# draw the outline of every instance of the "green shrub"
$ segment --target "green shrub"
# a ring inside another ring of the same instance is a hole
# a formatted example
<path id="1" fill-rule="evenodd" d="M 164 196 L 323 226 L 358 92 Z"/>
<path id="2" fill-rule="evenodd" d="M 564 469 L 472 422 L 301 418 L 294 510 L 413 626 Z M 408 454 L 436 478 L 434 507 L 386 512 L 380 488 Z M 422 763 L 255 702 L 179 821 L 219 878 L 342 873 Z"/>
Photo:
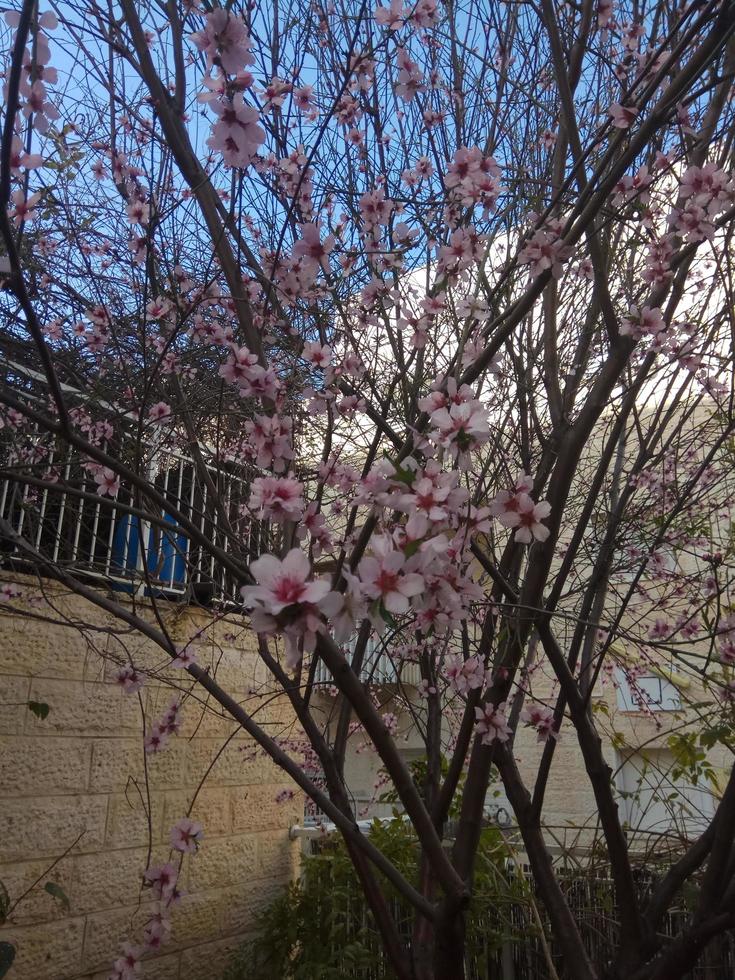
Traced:
<path id="1" fill-rule="evenodd" d="M 343 841 L 325 841 L 319 854 L 304 858 L 301 880 L 290 885 L 286 892 L 258 915 L 257 937 L 239 949 L 222 980 L 343 980 L 350 977 L 365 980 L 392 980 L 393 974 L 383 963 L 380 940 Z M 487 962 L 509 938 L 529 937 L 530 914 L 522 915 L 523 925 L 512 926 L 511 909 L 518 923 L 518 909 L 529 905 L 528 888 L 522 875 L 509 876 L 506 865 L 509 850 L 500 830 L 491 826 L 483 830 L 477 860 L 474 895 L 467 922 L 467 962 Z M 371 838 L 381 851 L 411 880 L 416 881 L 419 850 L 413 829 L 396 811 L 390 821 L 372 823 Z M 394 918 L 405 935 L 409 937 L 414 914 L 388 882 L 382 881 L 383 891 L 391 905 Z"/>

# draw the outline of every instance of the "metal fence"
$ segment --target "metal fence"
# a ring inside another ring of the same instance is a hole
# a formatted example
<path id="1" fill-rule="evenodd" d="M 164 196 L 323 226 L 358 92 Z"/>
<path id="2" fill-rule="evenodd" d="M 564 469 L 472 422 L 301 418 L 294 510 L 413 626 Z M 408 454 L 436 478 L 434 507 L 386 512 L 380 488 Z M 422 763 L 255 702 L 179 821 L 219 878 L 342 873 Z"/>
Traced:
<path id="1" fill-rule="evenodd" d="M 525 880 L 527 893 L 534 896 L 534 902 L 502 899 L 474 914 L 467 936 L 464 973 L 469 980 L 555 980 L 549 965 L 550 959 L 557 977 L 562 980 L 567 976 L 559 946 L 540 898 L 535 890 L 529 867 L 508 861 L 506 876 L 521 875 Z M 597 874 L 562 870 L 559 874 L 562 887 L 579 927 L 588 953 L 599 974 L 604 976 L 613 963 L 620 932 L 611 879 Z M 347 922 L 347 934 L 340 932 L 341 943 L 349 942 L 351 937 L 370 949 L 371 966 L 355 968 L 350 957 L 338 966 L 340 980 L 391 980 L 393 974 L 385 959 L 376 928 L 361 896 L 354 893 L 346 903 L 342 894 L 340 908 L 331 907 L 328 880 L 325 875 L 322 900 L 325 918 L 339 916 L 342 928 Z M 715 938 L 702 952 L 695 968 L 684 976 L 684 980 L 735 980 L 735 935 L 730 930 Z M 684 906 L 668 912 L 662 924 L 661 935 L 670 938 L 678 937 L 686 928 L 691 914 Z M 410 944 L 414 917 L 411 909 L 401 900 L 392 898 L 391 913 L 406 942 Z M 645 894 L 649 882 L 641 882 L 641 894 Z M 319 842 L 314 841 L 314 851 L 320 851 Z"/>
<path id="2" fill-rule="evenodd" d="M 367 643 L 359 678 L 364 682 L 373 685 L 391 685 L 418 686 L 421 679 L 420 669 L 417 663 L 400 660 L 393 656 L 389 643 L 385 643 L 381 638 L 371 636 Z M 334 683 L 331 673 L 323 662 L 319 660 L 315 672 L 315 684 L 328 686 Z"/>
<path id="3" fill-rule="evenodd" d="M 7 443 L 0 445 L 0 519 L 5 522 L 6 534 L 0 533 L 3 564 L 34 563 L 32 554 L 13 538 L 15 533 L 46 561 L 107 582 L 111 588 L 129 592 L 182 595 L 188 592 L 209 599 L 235 599 L 241 585 L 208 548 L 196 541 L 196 535 L 180 522 L 189 522 L 204 538 L 226 554 L 238 554 L 251 560 L 274 546 L 273 531 L 267 522 L 251 519 L 246 506 L 254 473 L 243 467 L 206 466 L 208 481 L 192 459 L 177 451 L 145 445 L 134 465 L 160 496 L 166 507 L 122 480 L 114 496 L 100 494 L 98 485 L 75 450 L 45 447 L 42 465 L 34 464 L 33 436 L 20 448 Z M 131 447 L 120 446 L 120 453 L 132 452 Z M 181 516 L 172 516 L 169 507 Z"/>

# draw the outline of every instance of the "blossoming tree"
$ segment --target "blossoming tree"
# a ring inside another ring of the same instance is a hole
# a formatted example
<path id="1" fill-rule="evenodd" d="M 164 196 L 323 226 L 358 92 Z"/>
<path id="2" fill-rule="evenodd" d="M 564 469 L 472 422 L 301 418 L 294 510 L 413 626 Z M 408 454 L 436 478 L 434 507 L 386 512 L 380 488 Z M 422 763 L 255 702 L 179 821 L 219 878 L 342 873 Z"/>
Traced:
<path id="1" fill-rule="evenodd" d="M 166 524 L 241 586 L 238 615 L 251 621 L 271 686 L 287 696 L 324 777 L 321 784 L 165 630 L 90 584 L 1 515 L 0 531 L 13 550 L 158 644 L 191 685 L 200 685 L 321 808 L 342 833 L 396 977 L 441 980 L 462 977 L 463 924 L 491 773 L 499 773 L 569 978 L 598 977 L 543 834 L 544 803 L 559 736 L 578 742 L 597 807 L 621 931 L 607 977 L 682 977 L 711 938 L 733 926 L 735 778 L 728 777 L 714 819 L 642 897 L 590 697 L 624 645 L 646 657 L 673 656 L 711 692 L 700 724 L 726 741 L 735 654 L 728 469 L 734 421 L 732 268 L 735 9 L 729 0 L 553 3 L 454 2 L 211 3 L 205 0 L 21 3 L 6 17 L 0 220 L 3 247 L 3 470 L 36 492 L 92 493 L 113 501 L 129 486 L 128 517 Z M 422 861 L 418 879 L 409 882 L 356 824 L 344 773 L 346 745 L 357 729 L 377 754 L 416 833 Z M 417 785 L 396 746 L 394 718 L 360 677 L 368 642 L 376 636 L 396 665 L 418 664 L 421 700 L 413 706 L 426 748 L 425 780 Z M 185 449 L 216 510 L 216 531 L 161 492 L 150 467 L 151 446 Z M 174 863 L 140 869 L 161 910 L 113 965 L 117 980 L 137 975 L 141 958 L 164 943 L 177 887 Z M 233 518 L 217 476 L 245 466 L 256 468 L 249 497 Z M 693 884 L 697 897 L 685 931 L 667 940 L 659 927 L 668 908 Z M 536 729 L 544 747 L 534 773 L 519 768 L 512 741 L 523 724 Z M 318 663 L 330 671 L 340 698 L 327 724 L 312 704 Z M 411 941 L 399 934 L 380 883 L 386 878 L 416 913 Z M 179 700 L 146 731 L 146 751 L 165 751 L 183 708 Z M 170 831 L 174 852 L 206 847 L 206 828 L 184 817 Z M 59 446 L 76 452 L 94 489 L 75 488 L 57 463 Z M 122 691 L 136 692 L 148 679 L 140 664 L 119 665 Z M 253 551 L 247 531 L 254 520 L 270 522 L 269 553 Z M 533 677 L 540 663 L 556 677 L 552 695 L 535 696 Z M 459 826 L 451 847 L 444 841 L 448 813 L 459 799 Z M 655 624 L 627 615 L 639 600 L 657 607 Z M 18 587 L 4 585 L 2 602 L 21 603 Z"/>

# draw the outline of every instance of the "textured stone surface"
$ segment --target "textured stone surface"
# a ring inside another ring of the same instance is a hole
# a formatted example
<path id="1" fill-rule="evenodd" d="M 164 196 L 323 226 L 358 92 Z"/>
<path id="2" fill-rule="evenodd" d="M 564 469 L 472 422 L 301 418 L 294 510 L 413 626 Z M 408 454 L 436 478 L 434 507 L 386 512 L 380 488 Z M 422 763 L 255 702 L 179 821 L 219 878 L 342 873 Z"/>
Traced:
<path id="1" fill-rule="evenodd" d="M 0 929 L 0 940 L 12 943 L 16 948 L 16 958 L 8 980 L 66 980 L 79 975 L 85 926 L 84 917 L 66 917 L 62 921 L 45 923 L 41 926 L 31 926 L 17 927 L 10 925 Z"/>
<path id="2" fill-rule="evenodd" d="M 84 637 L 74 628 L 15 617 L 4 607 L 0 619 L 0 875 L 14 900 L 37 879 L 41 879 L 0 933 L 0 937 L 17 945 L 17 960 L 7 980 L 105 980 L 123 941 L 140 942 L 142 926 L 156 908 L 141 885 L 150 844 L 152 864 L 170 859 L 170 826 L 188 813 L 205 827 L 200 852 L 184 856 L 180 881 L 185 897 L 171 912 L 173 941 L 145 967 L 151 980 L 215 980 L 252 927 L 255 913 L 284 888 L 300 849 L 288 840 L 287 827 L 302 819 L 301 798 L 278 806 L 274 797 L 290 784 L 268 759 L 253 753 L 253 742 L 240 735 L 224 746 L 234 724 L 208 708 L 205 691 L 186 700 L 180 735 L 172 736 L 165 751 L 145 757 L 142 739 L 143 715 L 138 697 L 125 695 L 114 681 L 118 666 L 130 656 L 141 665 L 161 665 L 165 658 L 147 640 L 122 629 L 98 609 L 50 584 L 53 609 L 35 605 L 34 613 L 91 625 Z M 198 657 L 250 707 L 256 702 L 247 691 L 264 680 L 254 636 L 238 622 L 209 623 L 207 612 L 173 604 L 161 610 L 178 643 L 192 642 Z M 141 692 L 148 726 L 160 715 L 183 684 L 180 670 L 162 674 L 175 682 L 176 690 L 158 678 L 149 679 Z M 262 720 L 285 731 L 293 719 L 283 701 L 262 712 Z M 47 702 L 52 710 L 42 722 L 27 709 L 28 699 Z M 59 884 L 69 899 L 69 909 L 42 888 L 48 879 Z"/>
<path id="3" fill-rule="evenodd" d="M 17 737 L 5 736 L 0 739 L 0 782 L 8 796 L 37 796 L 43 793 L 76 793 L 88 789 L 92 743 L 81 739 L 22 736 Z"/>
<path id="4" fill-rule="evenodd" d="M 5 786 L 6 797 L 0 806 L 0 853 L 3 861 L 23 860 L 37 856 L 52 857 L 61 853 L 79 838 L 75 848 L 75 853 L 86 851 L 99 852 L 104 846 L 108 801 L 107 796 L 63 796 L 43 795 L 33 798 L 12 799 L 7 798 L 14 787 Z"/>

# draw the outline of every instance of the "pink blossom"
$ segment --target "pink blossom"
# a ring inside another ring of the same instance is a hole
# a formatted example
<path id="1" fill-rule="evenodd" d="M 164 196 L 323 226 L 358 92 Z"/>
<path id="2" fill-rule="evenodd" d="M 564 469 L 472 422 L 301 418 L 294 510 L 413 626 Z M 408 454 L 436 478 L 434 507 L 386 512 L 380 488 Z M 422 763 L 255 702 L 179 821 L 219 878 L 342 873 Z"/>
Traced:
<path id="1" fill-rule="evenodd" d="M 296 242 L 292 250 L 293 258 L 300 258 L 312 265 L 322 265 L 335 246 L 335 237 L 330 234 L 321 242 L 319 225 L 314 223 L 299 225 L 302 238 Z"/>
<path id="2" fill-rule="evenodd" d="M 473 401 L 452 404 L 447 408 L 440 408 L 432 412 L 431 420 L 435 428 L 429 436 L 438 445 L 451 451 L 455 458 L 487 442 L 489 438 L 488 411 L 479 401 Z"/>
<path id="3" fill-rule="evenodd" d="M 721 663 L 728 665 L 735 665 L 735 613 L 730 613 L 719 620 L 716 632 L 716 641 L 718 657 Z"/>
<path id="4" fill-rule="evenodd" d="M 194 650 L 187 646 L 181 649 L 174 658 L 171 659 L 170 664 L 171 667 L 179 669 L 186 669 L 187 667 L 197 663 L 197 656 Z"/>
<path id="5" fill-rule="evenodd" d="M 378 25 L 383 26 L 392 31 L 399 30 L 403 24 L 403 21 L 406 15 L 406 11 L 403 7 L 401 0 L 391 0 L 389 7 L 378 6 L 374 9 L 373 14 L 375 20 Z"/>
<path id="6" fill-rule="evenodd" d="M 258 110 L 245 104 L 241 93 L 235 93 L 231 101 L 217 100 L 210 102 L 210 106 L 219 117 L 206 144 L 211 148 L 222 153 L 226 165 L 232 167 L 246 167 L 257 152 L 259 147 L 265 141 L 265 133 L 258 123 L 259 115 Z"/>
<path id="7" fill-rule="evenodd" d="M 518 521 L 515 527 L 515 540 L 522 543 L 530 544 L 534 539 L 543 542 L 549 537 L 549 529 L 541 523 L 551 512 L 551 505 L 545 500 L 536 503 L 526 494 L 521 494 L 518 503 L 518 509 L 517 513 Z"/>
<path id="8" fill-rule="evenodd" d="M 18 586 L 12 583 L 4 583 L 0 588 L 0 601 L 11 601 L 21 596 L 22 592 Z"/>
<path id="9" fill-rule="evenodd" d="M 171 922 L 160 913 L 156 913 L 149 919 L 144 928 L 143 933 L 143 939 L 146 949 L 151 950 L 158 950 L 167 942 L 170 936 L 171 928 Z"/>
<path id="10" fill-rule="evenodd" d="M 521 250 L 518 256 L 519 264 L 530 264 L 530 272 L 533 277 L 540 276 L 545 270 L 549 270 L 556 279 L 561 275 L 563 263 L 568 259 L 572 252 L 572 248 L 565 245 L 558 230 L 549 225 L 534 232 L 533 236 Z"/>
<path id="11" fill-rule="evenodd" d="M 40 154 L 30 154 L 25 152 L 22 141 L 19 136 L 14 136 L 11 144 L 10 167 L 12 176 L 20 176 L 20 169 L 35 169 L 44 165 L 44 157 Z"/>
<path id="12" fill-rule="evenodd" d="M 382 187 L 365 193 L 360 197 L 359 204 L 361 216 L 366 229 L 373 229 L 378 225 L 387 225 L 390 219 L 390 215 L 393 207 L 393 201 L 386 200 Z"/>
<path id="13" fill-rule="evenodd" d="M 481 689 L 485 682 L 485 671 L 481 661 L 476 655 L 464 660 L 460 654 L 456 654 L 447 658 L 444 669 L 444 674 L 452 688 L 459 694 L 466 695 L 470 690 Z"/>
<path id="14" fill-rule="evenodd" d="M 281 523 L 300 520 L 304 509 L 303 484 L 291 477 L 264 477 L 253 480 L 249 506 L 259 519 L 269 519 Z"/>
<path id="15" fill-rule="evenodd" d="M 609 106 L 608 113 L 611 118 L 613 126 L 620 129 L 628 129 L 634 121 L 639 111 L 637 108 L 629 106 L 623 106 L 616 102 Z"/>
<path id="16" fill-rule="evenodd" d="M 141 965 L 140 961 L 144 952 L 143 948 L 127 942 L 122 944 L 121 949 L 121 955 L 113 963 L 113 975 L 114 980 L 133 980 L 140 975 L 141 969 Z"/>
<path id="17" fill-rule="evenodd" d="M 537 732 L 537 741 L 544 742 L 551 738 L 558 739 L 558 732 L 554 727 L 554 715 L 551 709 L 542 705 L 536 704 L 526 704 L 521 714 L 521 720 L 530 726 L 536 728 Z"/>
<path id="18" fill-rule="evenodd" d="M 144 751 L 148 754 L 154 754 L 164 749 L 169 737 L 169 732 L 158 724 L 160 723 L 154 723 L 144 737 Z"/>
<path id="19" fill-rule="evenodd" d="M 365 602 L 362 596 L 359 579 L 347 571 L 343 571 L 343 576 L 346 580 L 346 587 L 344 592 L 331 591 L 319 604 L 320 608 L 327 617 L 332 628 L 335 640 L 339 643 L 347 643 L 354 634 L 356 623 L 364 618 L 367 611 Z"/>
<path id="20" fill-rule="evenodd" d="M 134 693 L 141 689 L 145 681 L 145 676 L 137 671 L 133 666 L 124 666 L 116 673 L 116 682 L 123 690 L 127 694 Z"/>
<path id="21" fill-rule="evenodd" d="M 396 714 L 392 712 L 387 712 L 382 715 L 382 720 L 389 734 L 394 737 L 397 735 L 398 729 L 398 718 Z"/>
<path id="22" fill-rule="evenodd" d="M 195 853 L 203 836 L 203 830 L 202 825 L 188 817 L 183 817 L 172 827 L 170 835 L 171 844 L 174 849 L 183 853 Z"/>
<path id="23" fill-rule="evenodd" d="M 258 358 L 256 354 L 250 352 L 247 347 L 236 348 L 234 345 L 226 363 L 220 366 L 218 373 L 226 381 L 244 386 L 251 381 L 254 376 L 254 370 L 258 365 Z"/>
<path id="24" fill-rule="evenodd" d="M 263 468 L 271 468 L 277 473 L 282 472 L 293 457 L 293 451 L 291 447 L 291 420 L 276 416 L 255 415 L 252 421 L 245 422 L 244 427 L 250 438 L 254 449 L 256 465 Z"/>
<path id="25" fill-rule="evenodd" d="M 399 615 L 407 612 L 412 598 L 420 594 L 424 588 L 424 580 L 421 575 L 406 570 L 406 558 L 402 551 L 395 549 L 389 536 L 384 535 L 375 537 L 372 544 L 372 555 L 364 558 L 359 562 L 358 571 L 364 593 L 370 598 L 381 601 L 385 609 L 390 613 Z"/>
<path id="26" fill-rule="evenodd" d="M 146 885 L 151 887 L 154 898 L 167 904 L 178 895 L 176 888 L 178 876 L 178 869 L 172 862 L 149 867 L 144 873 L 144 880 Z"/>
<path id="27" fill-rule="evenodd" d="M 97 491 L 101 496 L 108 495 L 111 497 L 116 497 L 120 488 L 120 477 L 112 470 L 106 467 L 102 467 L 97 470 L 94 476 L 95 481 L 97 485 Z"/>
<path id="28" fill-rule="evenodd" d="M 200 51 L 205 53 L 210 67 L 218 63 L 227 74 L 235 75 L 245 66 L 254 64 L 254 58 L 250 52 L 251 44 L 245 23 L 230 11 L 217 7 L 207 15 L 204 29 L 191 35 L 191 39 Z"/>
<path id="29" fill-rule="evenodd" d="M 171 407 L 165 402 L 162 401 L 155 404 L 150 408 L 148 415 L 149 420 L 154 423 L 160 423 L 171 416 Z"/>
<path id="30" fill-rule="evenodd" d="M 475 708 L 475 715 L 476 721 L 473 732 L 481 736 L 482 744 L 489 745 L 496 740 L 503 743 L 507 742 L 512 732 L 509 726 L 505 715 L 506 703 L 502 702 L 495 707 L 490 703 Z"/>
<path id="31" fill-rule="evenodd" d="M 315 342 L 305 342 L 302 355 L 306 361 L 318 368 L 327 368 L 331 364 L 332 350 L 328 345 L 321 345 Z"/>
<path id="32" fill-rule="evenodd" d="M 288 606 L 300 604 L 316 604 L 329 592 L 329 584 L 327 580 L 321 579 L 309 582 L 311 567 L 308 559 L 300 549 L 292 549 L 282 561 L 270 555 L 264 555 L 251 564 L 251 571 L 259 585 L 243 587 L 242 592 L 246 605 L 262 605 L 271 615 L 277 615 Z"/>
<path id="33" fill-rule="evenodd" d="M 41 193 L 37 192 L 26 199 L 23 190 L 17 190 L 10 196 L 14 206 L 10 211 L 10 217 L 15 225 L 18 226 L 25 222 L 34 220 L 37 216 L 37 212 L 34 208 L 41 198 Z"/>
<path id="34" fill-rule="evenodd" d="M 630 336 L 634 339 L 638 339 L 644 335 L 654 336 L 660 332 L 666 330 L 666 324 L 664 320 L 662 311 L 658 308 L 652 308 L 645 306 L 640 310 L 635 306 L 631 306 L 627 315 L 621 322 L 620 331 L 621 335 Z"/>

